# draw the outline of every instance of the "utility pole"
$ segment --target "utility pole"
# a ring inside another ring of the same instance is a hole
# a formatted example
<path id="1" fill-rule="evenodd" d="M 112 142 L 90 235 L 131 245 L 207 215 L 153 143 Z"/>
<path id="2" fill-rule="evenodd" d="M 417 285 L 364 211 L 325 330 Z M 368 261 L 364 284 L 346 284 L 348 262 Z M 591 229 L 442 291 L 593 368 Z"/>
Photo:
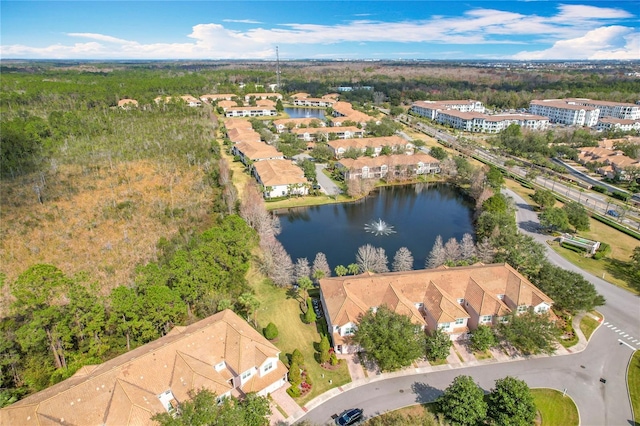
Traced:
<path id="1" fill-rule="evenodd" d="M 278 46 L 276 46 L 276 60 L 277 58 L 276 65 L 276 70 L 277 86 L 277 90 L 279 91 L 281 87 L 280 84 L 281 84 L 280 77 L 280 70 L 279 53 Z"/>

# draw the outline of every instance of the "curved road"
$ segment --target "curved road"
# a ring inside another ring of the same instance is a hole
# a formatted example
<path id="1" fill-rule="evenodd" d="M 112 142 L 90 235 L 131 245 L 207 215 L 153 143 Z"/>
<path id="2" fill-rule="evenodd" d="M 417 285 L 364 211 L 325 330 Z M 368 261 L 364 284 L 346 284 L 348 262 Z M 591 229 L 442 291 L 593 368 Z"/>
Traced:
<path id="1" fill-rule="evenodd" d="M 432 401 L 440 395 L 456 376 L 463 374 L 472 376 L 482 388 L 488 391 L 492 388 L 496 379 L 509 375 L 525 380 L 532 387 L 549 387 L 566 391 L 575 401 L 579 409 L 582 425 L 632 425 L 632 416 L 626 385 L 626 369 L 634 348 L 640 348 L 632 342 L 640 340 L 640 301 L 637 297 L 579 269 L 559 256 L 545 244 L 549 261 L 563 268 L 578 272 L 595 285 L 598 290 L 607 300 L 607 304 L 599 309 L 605 316 L 605 322 L 592 337 L 586 349 L 581 353 L 564 356 L 542 357 L 503 363 L 491 363 L 478 366 L 445 370 L 423 374 L 409 374 L 383 380 L 369 379 L 369 383 L 352 389 L 328 400 L 310 411 L 300 420 L 308 420 L 315 424 L 324 424 L 331 421 L 331 416 L 351 407 L 362 407 L 368 417 L 409 405 Z M 547 237 L 539 233 L 539 223 L 536 213 L 521 197 L 510 191 L 506 192 L 515 199 L 517 209 L 516 219 L 521 231 L 544 243 Z"/>

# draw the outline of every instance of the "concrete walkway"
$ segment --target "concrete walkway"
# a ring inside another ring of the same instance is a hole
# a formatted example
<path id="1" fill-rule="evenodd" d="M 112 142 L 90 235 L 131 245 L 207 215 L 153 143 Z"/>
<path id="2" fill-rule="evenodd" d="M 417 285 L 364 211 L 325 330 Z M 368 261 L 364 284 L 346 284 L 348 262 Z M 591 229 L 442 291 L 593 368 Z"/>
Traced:
<path id="1" fill-rule="evenodd" d="M 295 401 L 286 391 L 290 386 L 289 382 L 286 385 L 278 389 L 270 394 L 274 402 L 287 414 L 288 418 L 304 416 L 304 412 L 301 408 Z M 276 407 L 271 404 L 272 414 L 270 417 L 270 425 L 283 424 L 288 424 L 285 418 Z"/>
<path id="2" fill-rule="evenodd" d="M 336 356 L 346 361 L 351 378 L 352 381 L 355 381 L 365 379 L 367 376 L 363 368 L 360 358 L 357 354 L 341 354 Z"/>

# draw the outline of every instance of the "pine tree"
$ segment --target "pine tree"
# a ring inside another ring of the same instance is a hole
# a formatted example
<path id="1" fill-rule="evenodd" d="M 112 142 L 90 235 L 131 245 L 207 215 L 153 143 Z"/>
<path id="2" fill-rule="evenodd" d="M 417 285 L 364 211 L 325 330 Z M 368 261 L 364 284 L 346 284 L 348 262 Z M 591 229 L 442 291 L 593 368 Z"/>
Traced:
<path id="1" fill-rule="evenodd" d="M 412 255 L 410 251 L 405 247 L 401 247 L 395 254 L 394 259 L 392 266 L 392 270 L 395 272 L 402 271 L 409 271 L 413 269 L 413 264 L 414 260 Z"/>
<path id="2" fill-rule="evenodd" d="M 436 239 L 432 249 L 430 252 L 425 265 L 427 269 L 431 268 L 435 268 L 444 264 L 446 260 L 444 247 L 443 245 L 442 238 L 439 234 Z"/>

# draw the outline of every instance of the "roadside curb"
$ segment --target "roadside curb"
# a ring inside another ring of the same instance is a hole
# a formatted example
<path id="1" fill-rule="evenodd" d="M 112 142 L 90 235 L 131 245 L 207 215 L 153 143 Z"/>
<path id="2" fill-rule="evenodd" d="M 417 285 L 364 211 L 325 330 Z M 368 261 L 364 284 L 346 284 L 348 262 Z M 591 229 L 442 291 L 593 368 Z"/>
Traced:
<path id="1" fill-rule="evenodd" d="M 428 373 L 474 367 L 479 367 L 485 365 L 523 361 L 540 358 L 575 355 L 585 350 L 588 344 L 583 334 L 580 331 L 579 338 L 579 342 L 571 348 L 566 349 L 566 353 L 558 353 L 551 355 L 542 354 L 526 356 L 512 356 L 505 360 L 498 360 L 494 358 L 454 364 L 445 364 L 436 366 L 420 367 L 412 367 L 394 372 L 386 373 L 379 373 L 372 377 L 369 377 L 348 383 L 344 385 L 331 389 L 310 401 L 285 420 L 291 425 L 309 412 L 318 406 L 335 397 L 353 389 L 372 383 L 398 377 L 428 374 Z M 598 327 L 599 328 L 605 320 L 603 319 Z"/>

